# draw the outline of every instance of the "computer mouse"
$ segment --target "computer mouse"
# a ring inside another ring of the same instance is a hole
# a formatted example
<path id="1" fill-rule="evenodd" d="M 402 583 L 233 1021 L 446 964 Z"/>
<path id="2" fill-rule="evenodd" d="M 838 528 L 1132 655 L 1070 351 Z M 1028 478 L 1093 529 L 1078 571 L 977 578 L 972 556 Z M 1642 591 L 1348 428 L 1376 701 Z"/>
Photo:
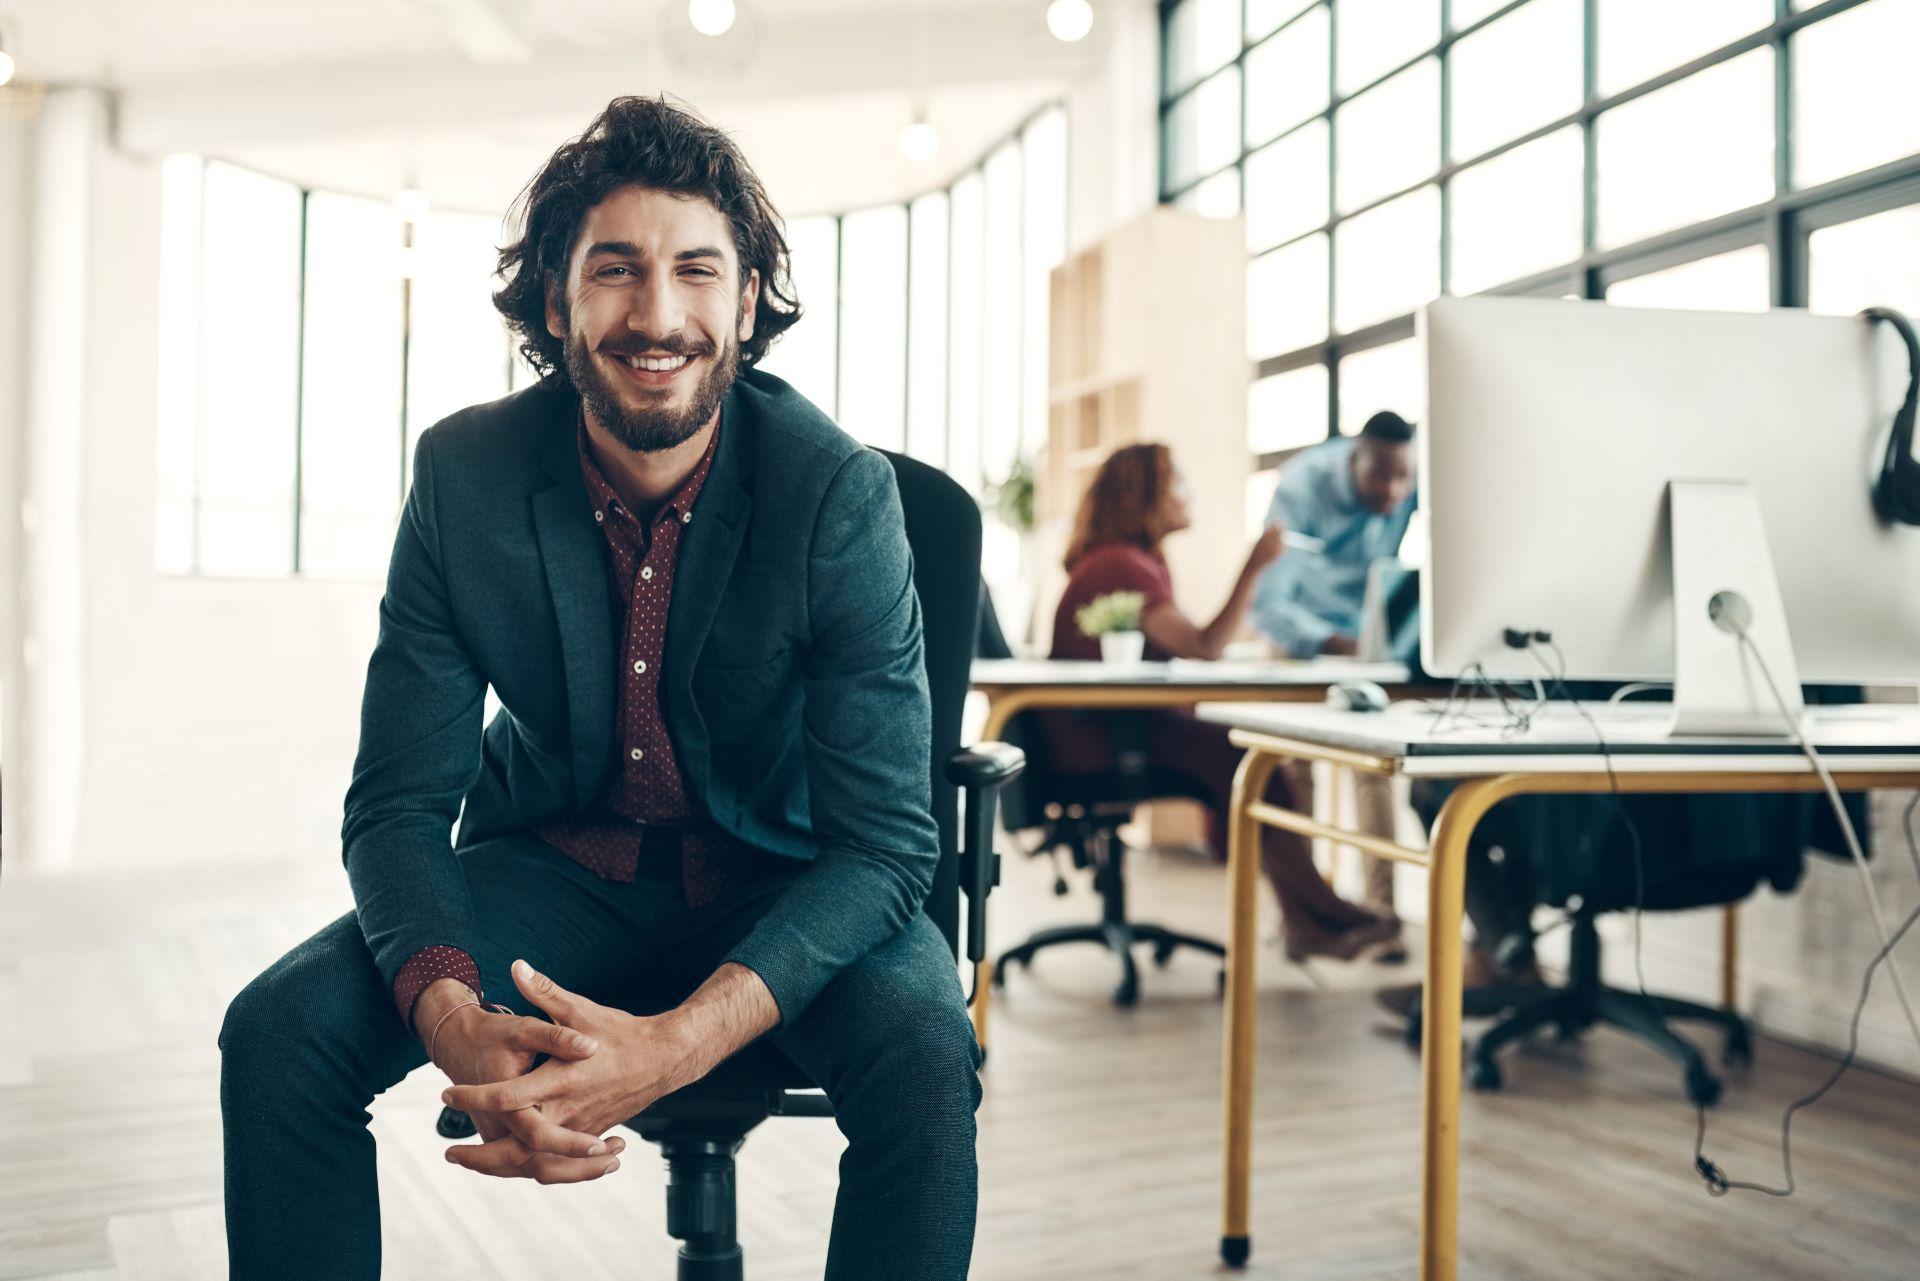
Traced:
<path id="1" fill-rule="evenodd" d="M 1355 679 L 1337 681 L 1327 689 L 1326 701 L 1330 706 L 1343 710 L 1357 712 L 1380 712 L 1386 710 L 1390 702 L 1388 694 L 1382 686 L 1372 681 Z"/>

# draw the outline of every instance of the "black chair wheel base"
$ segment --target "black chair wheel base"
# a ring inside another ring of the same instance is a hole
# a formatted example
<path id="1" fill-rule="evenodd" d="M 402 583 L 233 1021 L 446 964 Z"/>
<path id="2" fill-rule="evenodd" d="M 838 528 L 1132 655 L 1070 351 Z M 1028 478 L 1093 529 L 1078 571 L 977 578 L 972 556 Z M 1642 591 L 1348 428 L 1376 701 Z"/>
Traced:
<path id="1" fill-rule="evenodd" d="M 1497 1092 L 1503 1088 L 1504 1080 L 1500 1067 L 1492 1058 L 1476 1056 L 1469 1061 L 1468 1076 L 1471 1087 L 1478 1092 Z"/>
<path id="2" fill-rule="evenodd" d="M 1751 1066 L 1754 1056 L 1750 1034 L 1744 1026 L 1735 1026 L 1727 1035 L 1722 1051 L 1722 1062 L 1730 1067 L 1742 1068 Z"/>
<path id="3" fill-rule="evenodd" d="M 1223 1261 L 1229 1268 L 1244 1268 L 1250 1256 L 1250 1236 L 1223 1236 L 1221 1239 L 1220 1254 Z"/>
<path id="4" fill-rule="evenodd" d="M 1216 996 L 1222 999 L 1226 996 L 1228 985 L 1228 973 L 1224 968 L 1216 973 Z"/>
<path id="5" fill-rule="evenodd" d="M 1151 955 L 1154 965 L 1158 968 L 1166 968 L 1174 951 L 1175 944 L 1168 941 L 1162 941 L 1154 944 Z"/>
<path id="6" fill-rule="evenodd" d="M 1710 1107 L 1717 1103 L 1723 1091 L 1722 1083 L 1703 1068 L 1687 1071 L 1685 1085 L 1687 1099 L 1698 1107 Z"/>
<path id="7" fill-rule="evenodd" d="M 1423 1019 L 1417 1008 L 1406 1020 L 1403 1035 L 1403 1042 L 1407 1049 L 1418 1052 L 1422 1047 L 1423 1035 Z"/>
<path id="8" fill-rule="evenodd" d="M 1139 984 L 1137 975 L 1129 970 L 1115 989 L 1112 998 L 1115 1005 L 1122 1008 L 1131 1008 L 1139 1002 Z"/>

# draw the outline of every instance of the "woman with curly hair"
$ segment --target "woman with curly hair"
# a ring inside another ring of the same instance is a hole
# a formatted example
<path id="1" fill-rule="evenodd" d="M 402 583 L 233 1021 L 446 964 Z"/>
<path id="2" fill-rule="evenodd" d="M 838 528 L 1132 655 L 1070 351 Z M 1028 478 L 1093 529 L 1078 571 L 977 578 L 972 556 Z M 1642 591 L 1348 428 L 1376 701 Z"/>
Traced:
<path id="1" fill-rule="evenodd" d="M 1143 443 L 1121 447 L 1105 460 L 1079 506 L 1065 558 L 1069 581 L 1055 614 L 1050 658 L 1098 659 L 1098 641 L 1080 631 L 1075 614 L 1090 602 L 1116 591 L 1142 595 L 1141 625 L 1149 658 L 1217 659 L 1244 624 L 1260 574 L 1283 553 L 1280 526 L 1269 524 L 1252 546 L 1226 602 L 1205 625 L 1190 618 L 1177 605 L 1161 541 L 1191 524 L 1189 493 L 1165 444 Z M 1398 936 L 1398 921 L 1344 900 L 1327 885 L 1312 863 L 1310 842 L 1298 834 L 1264 828 L 1261 865 L 1280 902 L 1288 959 L 1322 956 L 1347 959 Z M 1224 852 L 1232 781 L 1241 756 L 1224 727 L 1202 722 L 1184 708 L 1141 713 L 1147 720 L 1147 767 L 1162 776 L 1175 776 L 1206 797 L 1209 838 L 1216 851 Z M 1106 713 L 1057 711 L 1043 716 L 1043 733 L 1053 769 L 1066 774 L 1111 773 L 1117 764 Z M 1307 801 L 1305 779 L 1276 772 L 1267 799 L 1283 806 Z"/>

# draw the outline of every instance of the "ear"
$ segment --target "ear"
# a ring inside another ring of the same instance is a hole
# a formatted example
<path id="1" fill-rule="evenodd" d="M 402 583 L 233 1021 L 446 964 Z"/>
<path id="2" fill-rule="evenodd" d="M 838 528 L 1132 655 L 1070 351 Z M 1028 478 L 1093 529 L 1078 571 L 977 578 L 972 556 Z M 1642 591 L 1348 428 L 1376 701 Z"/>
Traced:
<path id="1" fill-rule="evenodd" d="M 740 308 L 738 339 L 743 343 L 751 339 L 754 333 L 757 314 L 757 304 L 760 285 L 759 273 L 756 269 L 749 271 L 744 284 Z"/>
<path id="2" fill-rule="evenodd" d="M 549 276 L 545 293 L 546 328 L 552 337 L 564 343 L 568 336 L 568 317 L 561 286 Z"/>

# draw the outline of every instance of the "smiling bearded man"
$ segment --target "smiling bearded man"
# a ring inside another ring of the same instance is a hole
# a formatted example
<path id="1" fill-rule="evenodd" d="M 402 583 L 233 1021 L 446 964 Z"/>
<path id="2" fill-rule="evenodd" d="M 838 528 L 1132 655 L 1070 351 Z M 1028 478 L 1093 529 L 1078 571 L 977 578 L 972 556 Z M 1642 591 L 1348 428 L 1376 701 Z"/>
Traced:
<path id="1" fill-rule="evenodd" d="M 621 98 L 553 157 L 522 194 L 523 236 L 501 252 L 498 307 L 542 380 L 537 386 L 455 414 L 421 434 L 391 562 L 341 835 L 356 906 L 270 967 L 232 1001 L 220 1036 L 229 1254 L 233 1278 L 365 1281 L 380 1273 L 381 1229 L 369 1101 L 430 1060 L 455 1083 L 442 1097 L 471 1115 L 483 1141 L 447 1151 L 466 1172 L 552 1184 L 600 1179 L 618 1168 L 624 1141 L 607 1132 L 764 1035 L 828 1093 L 847 1139 L 826 1272 L 833 1279 L 964 1277 L 975 1227 L 978 1053 L 947 942 L 922 909 L 939 855 L 929 796 L 931 731 L 919 609 L 893 470 L 758 363 L 797 317 L 781 220 L 727 136 L 665 101 Z M 482 727 L 489 685 L 503 709 Z M 448 1229 L 409 1222 L 423 1242 Z"/>

